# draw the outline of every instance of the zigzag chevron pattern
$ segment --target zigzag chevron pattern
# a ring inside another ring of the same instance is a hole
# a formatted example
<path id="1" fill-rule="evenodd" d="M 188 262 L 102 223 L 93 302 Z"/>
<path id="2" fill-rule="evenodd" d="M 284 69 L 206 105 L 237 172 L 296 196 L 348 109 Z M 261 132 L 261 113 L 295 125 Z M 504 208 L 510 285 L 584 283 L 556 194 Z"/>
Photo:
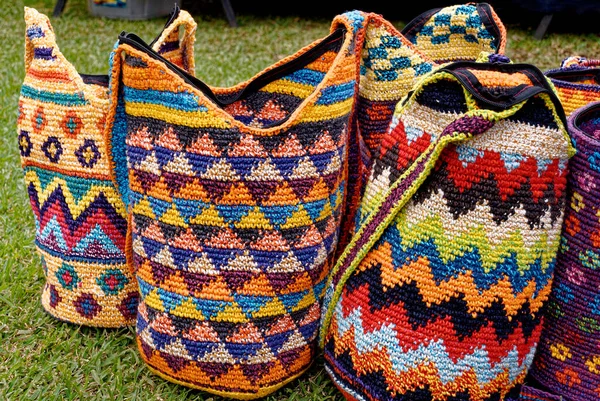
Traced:
<path id="1" fill-rule="evenodd" d="M 507 375 L 508 383 L 513 383 L 532 364 L 534 353 L 533 340 L 521 345 L 517 339 L 520 333 L 506 338 L 511 345 L 510 351 L 498 353 L 498 342 L 475 342 L 486 339 L 488 330 L 482 329 L 480 333 L 476 333 L 467 345 L 458 343 L 449 336 L 447 346 L 443 339 L 437 338 L 432 339 L 419 335 L 419 341 L 409 345 L 398 342 L 398 332 L 403 329 L 392 323 L 377 328 L 364 329 L 361 308 L 353 309 L 350 315 L 344 316 L 342 304 L 336 311 L 335 325 L 338 337 L 343 340 L 336 344 L 335 353 L 350 352 L 354 369 L 362 374 L 384 370 L 397 377 L 418 369 L 421 365 L 427 365 L 435 370 L 427 378 L 436 377 L 441 385 L 451 387 L 453 383 L 459 382 L 465 373 L 473 373 L 481 387 L 488 385 L 500 376 Z M 372 364 L 373 359 L 368 357 L 369 353 L 380 353 L 387 354 L 387 358 L 380 364 Z M 458 354 L 453 350 L 461 345 L 464 351 Z M 401 383 L 389 383 L 392 389 Z"/>
<path id="2" fill-rule="evenodd" d="M 127 225 L 124 215 L 124 208 L 111 182 L 106 182 L 86 180 L 82 184 L 89 185 L 88 189 L 77 184 L 81 179 L 68 178 L 68 181 L 57 175 L 43 187 L 35 169 L 26 169 L 25 180 L 27 185 L 33 211 L 36 218 L 36 225 L 38 233 L 37 242 L 47 250 L 74 257 L 79 256 L 91 259 L 99 259 L 124 258 L 123 254 L 127 229 Z M 69 185 L 80 190 L 78 200 L 74 197 L 69 189 Z"/>
<path id="3" fill-rule="evenodd" d="M 502 264 L 486 272 L 481 267 L 477 267 L 477 260 L 473 258 L 457 258 L 451 262 L 444 264 L 434 261 L 435 257 L 415 257 L 414 254 L 431 254 L 432 247 L 413 247 L 401 252 L 394 252 L 398 249 L 389 245 L 399 243 L 394 241 L 399 238 L 386 235 L 384 243 L 373 252 L 373 256 L 367 260 L 371 263 L 380 263 L 381 290 L 385 292 L 392 290 L 398 285 L 414 283 L 426 304 L 440 304 L 452 298 L 463 298 L 469 314 L 478 315 L 495 302 L 500 301 L 505 307 L 507 316 L 515 316 L 526 302 L 530 303 L 531 312 L 536 313 L 542 306 L 543 300 L 547 299 L 548 278 L 544 271 L 553 268 L 552 264 L 543 270 L 539 268 L 539 260 L 521 274 L 515 272 L 513 263 Z M 362 270 L 377 269 L 366 262 L 358 268 Z M 473 266 L 472 270 L 465 271 L 454 266 Z M 360 283 L 347 282 L 349 287 L 359 286 Z M 439 291 L 431 292 L 426 289 L 437 287 Z"/>
<path id="4" fill-rule="evenodd" d="M 36 244 L 41 255 L 46 279 L 42 300 L 43 307 L 54 317 L 73 323 L 105 327 L 117 327 L 134 323 L 138 299 L 137 286 L 131 267 L 127 265 L 124 251 L 128 228 L 125 207 L 114 183 L 115 174 L 112 169 L 105 129 L 109 107 L 108 76 L 94 76 L 80 75 L 58 48 L 53 30 L 47 17 L 33 9 L 25 7 L 26 35 L 25 57 L 26 73 L 19 100 L 18 129 L 18 144 L 28 192 L 36 223 Z M 154 49 L 177 64 L 193 70 L 193 33 L 197 26 L 189 14 L 176 8 L 162 34 L 153 42 Z M 186 34 L 179 44 L 179 29 L 182 25 L 186 28 Z"/>
<path id="5" fill-rule="evenodd" d="M 86 206 L 94 202 L 100 195 L 104 196 L 114 210 L 117 216 L 124 219 L 126 216 L 126 211 L 118 193 L 110 181 L 103 180 L 83 179 L 39 169 L 34 167 L 27 167 L 25 170 L 25 182 L 27 186 L 33 185 L 34 190 L 37 195 L 39 204 L 43 207 L 45 203 L 49 203 L 49 199 L 55 192 L 59 192 L 65 200 L 65 205 L 72 218 L 77 219 L 86 210 Z M 74 187 L 81 190 L 73 192 L 69 189 Z"/>
<path id="6" fill-rule="evenodd" d="M 357 162 L 355 166 L 350 166 L 348 182 L 349 194 L 341 234 L 340 243 L 342 251 L 352 235 L 358 208 L 374 160 L 378 158 L 381 144 L 387 139 L 396 104 L 413 88 L 417 81 L 439 64 L 454 60 L 475 60 L 482 52 L 503 54 L 506 40 L 505 28 L 492 8 L 487 5 L 474 5 L 468 4 L 429 11 L 417 17 L 400 32 L 391 24 L 377 15 L 369 15 L 366 22 L 362 46 L 360 73 L 360 88 L 356 102 L 357 116 L 356 124 L 360 137 L 350 143 L 349 153 Z"/>
<path id="7" fill-rule="evenodd" d="M 486 401 L 517 397 L 536 350 L 549 297 L 562 224 L 566 189 L 566 164 L 572 150 L 547 95 L 526 98 L 498 112 L 489 110 L 483 101 L 473 110 L 475 102 L 455 76 L 442 71 L 425 78 L 404 103 L 398 106 L 389 134 L 381 144 L 360 207 L 354 239 L 334 268 L 325 297 L 325 311 L 322 318 L 326 366 L 336 384 L 350 399 L 371 400 Z M 513 85 L 535 85 L 516 71 L 511 74 L 491 64 L 463 68 L 457 63 L 457 75 L 480 79 L 479 94 L 489 89 L 495 96 Z M 443 145 L 453 135 L 464 135 L 462 142 Z M 502 81 L 502 87 L 485 87 Z"/>
<path id="8" fill-rule="evenodd" d="M 453 270 L 443 266 L 447 264 L 468 264 L 473 270 L 473 275 L 478 277 L 478 286 L 485 288 L 504 274 L 513 279 L 525 279 L 533 275 L 539 278 L 546 274 L 546 270 L 552 270 L 555 258 L 547 252 L 548 247 L 557 249 L 558 245 L 557 236 L 561 229 L 560 225 L 551 222 L 551 213 L 547 212 L 541 221 L 543 224 L 531 228 L 512 231 L 498 230 L 498 225 L 483 224 L 483 221 L 494 217 L 486 203 L 482 202 L 473 210 L 481 219 L 471 219 L 467 214 L 456 218 L 450 209 L 445 204 L 443 194 L 439 193 L 421 204 L 429 212 L 417 216 L 407 208 L 398 214 L 397 223 L 389 230 L 390 242 L 400 244 L 394 250 L 394 260 L 401 261 L 411 254 L 411 248 L 426 249 L 437 280 L 445 280 Z M 529 224 L 525 211 L 520 208 L 506 218 L 505 224 L 524 226 Z"/>

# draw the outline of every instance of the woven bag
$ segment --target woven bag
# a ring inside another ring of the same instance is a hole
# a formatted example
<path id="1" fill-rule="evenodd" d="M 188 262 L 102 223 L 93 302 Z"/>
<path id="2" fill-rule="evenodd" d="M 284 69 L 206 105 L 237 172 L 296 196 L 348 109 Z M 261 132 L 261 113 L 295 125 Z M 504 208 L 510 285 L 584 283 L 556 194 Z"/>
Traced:
<path id="1" fill-rule="evenodd" d="M 113 175 L 105 133 L 105 118 L 109 108 L 108 93 L 108 76 L 80 75 L 61 53 L 55 41 L 54 32 L 47 17 L 31 8 L 25 8 L 26 34 L 25 77 L 19 102 L 18 127 L 18 142 L 27 190 L 35 219 L 37 248 L 41 256 L 46 280 L 42 296 L 43 307 L 54 317 L 69 322 L 94 326 L 115 327 L 134 323 L 138 299 L 137 284 L 124 254 L 127 231 L 126 211 L 113 182 Z M 193 39 L 187 36 L 178 52 L 172 33 L 184 24 L 190 33 L 196 28 L 188 13 L 177 11 L 155 44 L 157 50 L 169 48 L 167 55 L 182 63 Z"/>
<path id="2" fill-rule="evenodd" d="M 600 223 L 598 218 L 600 193 L 600 103 L 595 103 L 574 112 L 569 119 L 569 131 L 576 145 L 577 153 L 570 163 L 568 195 L 563 235 L 557 259 L 555 278 L 544 328 L 531 374 L 545 389 L 570 401 L 585 401 L 598 400 L 600 395 Z"/>
<path id="3" fill-rule="evenodd" d="M 434 62 L 441 63 L 464 60 L 474 60 L 482 52 L 503 53 L 506 43 L 506 29 L 492 7 L 486 3 L 469 3 L 430 10 L 413 19 L 401 32 L 421 53 Z"/>
<path id="4" fill-rule="evenodd" d="M 361 226 L 333 269 L 324 300 L 321 339 L 325 352 L 326 369 L 349 400 L 502 400 L 509 393 L 518 395 L 518 385 L 524 380 L 539 338 L 545 302 L 548 296 L 559 239 L 565 199 L 566 165 L 572 150 L 565 128 L 563 111 L 546 78 L 534 67 L 522 64 L 456 62 L 437 70 L 422 80 L 396 110 L 389 134 L 383 139 L 359 211 Z"/>
<path id="5" fill-rule="evenodd" d="M 600 60 L 590 60 L 580 57 L 569 57 L 563 61 L 560 68 L 548 71 L 544 74 L 549 77 L 556 89 L 558 96 L 562 103 L 567 116 L 570 116 L 575 110 L 588 104 L 600 100 Z"/>
<path id="6" fill-rule="evenodd" d="M 350 165 L 349 180 L 349 191 L 340 243 L 340 251 L 348 243 L 355 227 L 354 216 L 365 186 L 371 162 L 379 146 L 381 139 L 388 131 L 395 106 L 412 88 L 419 79 L 432 70 L 435 65 L 446 61 L 475 60 L 481 52 L 503 54 L 506 40 L 506 30 L 489 4 L 481 3 L 450 6 L 425 12 L 409 23 L 401 33 L 390 23 L 377 14 L 368 14 L 363 33 L 359 35 L 359 46 L 362 50 L 360 88 L 356 103 L 357 111 L 357 138 L 351 138 L 350 151 L 350 161 L 358 160 Z"/>
<path id="7" fill-rule="evenodd" d="M 126 117 L 126 162 L 129 167 L 127 199 L 132 226 L 132 259 L 141 293 L 136 338 L 143 358 L 151 370 L 170 381 L 233 398 L 248 399 L 265 396 L 305 372 L 315 354 L 322 293 L 338 237 L 347 170 L 346 149 L 350 117 L 357 88 L 358 58 L 355 52 L 355 32 L 359 31 L 365 15 L 356 12 L 335 18 L 330 35 L 271 66 L 248 81 L 229 89 L 213 89 L 164 60 L 133 34 L 124 34 L 113 58 L 113 94 L 120 93 Z"/>

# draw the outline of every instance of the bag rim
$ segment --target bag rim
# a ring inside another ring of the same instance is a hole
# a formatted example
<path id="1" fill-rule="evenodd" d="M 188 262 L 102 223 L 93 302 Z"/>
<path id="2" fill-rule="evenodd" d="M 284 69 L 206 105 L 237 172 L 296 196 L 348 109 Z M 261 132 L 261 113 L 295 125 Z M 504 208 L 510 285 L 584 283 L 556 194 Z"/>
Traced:
<path id="1" fill-rule="evenodd" d="M 190 75 L 177 66 L 171 64 L 159 55 L 155 57 L 148 50 L 135 47 L 127 41 L 122 41 L 127 34 L 123 32 L 120 36 L 120 43 L 115 52 L 121 54 L 126 51 L 133 55 L 142 56 L 146 58 L 157 67 L 165 70 L 168 75 L 179 83 L 187 91 L 206 101 L 204 106 L 221 118 L 224 125 L 228 128 L 238 128 L 241 132 L 264 136 L 275 135 L 285 131 L 297 123 L 306 111 L 310 110 L 311 106 L 315 106 L 323 88 L 334 84 L 336 75 L 343 66 L 343 61 L 354 40 L 353 26 L 341 15 L 335 18 L 332 25 L 332 33 L 338 27 L 344 30 L 342 43 L 336 55 L 324 77 L 312 91 L 310 95 L 306 97 L 282 123 L 264 128 L 252 127 L 237 120 L 228 112 L 216 103 L 200 89 L 186 81 L 181 75 Z M 261 71 L 248 80 L 227 88 L 222 88 L 210 86 L 199 80 L 208 88 L 220 93 L 233 92 L 250 84 L 264 74 L 269 72 L 278 67 L 286 64 L 302 56 L 325 41 L 329 36 L 319 39 L 304 47 L 295 53 L 282 59 Z M 309 115 L 306 121 L 312 121 Z M 344 101 L 338 103 L 343 105 Z"/>

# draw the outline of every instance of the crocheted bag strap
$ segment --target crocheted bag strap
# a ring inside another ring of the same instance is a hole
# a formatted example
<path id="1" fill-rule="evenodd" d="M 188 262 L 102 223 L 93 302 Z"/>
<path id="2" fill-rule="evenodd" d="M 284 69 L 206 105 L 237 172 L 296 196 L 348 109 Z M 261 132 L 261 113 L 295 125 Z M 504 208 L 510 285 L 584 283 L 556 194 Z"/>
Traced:
<path id="1" fill-rule="evenodd" d="M 180 10 L 178 5 L 175 5 L 170 17 L 161 33 L 150 45 L 159 54 L 185 70 L 190 74 L 194 74 L 195 68 L 194 50 L 195 36 L 197 25 L 192 16 L 186 10 Z"/>
<path id="2" fill-rule="evenodd" d="M 564 59 L 561 64 L 560 68 L 562 69 L 566 68 L 583 67 L 589 68 L 594 67 L 600 67 L 600 59 L 588 59 L 584 57 L 575 56 L 571 56 Z"/>
<path id="3" fill-rule="evenodd" d="M 339 258 L 328 279 L 322 312 L 322 320 L 319 345 L 324 346 L 324 341 L 333 312 L 344 284 L 394 219 L 397 213 L 405 206 L 428 176 L 434 167 L 442 151 L 450 144 L 457 144 L 486 132 L 499 120 L 516 113 L 526 100 L 541 93 L 547 94 L 557 111 L 554 115 L 566 127 L 564 112 L 550 85 L 537 68 L 523 64 L 507 64 L 499 65 L 486 63 L 464 62 L 457 62 L 439 69 L 420 82 L 416 89 L 409 94 L 396 111 L 396 115 L 402 113 L 422 88 L 442 78 L 457 80 L 468 94 L 466 101 L 471 105 L 470 110 L 445 127 L 443 131 L 398 179 L 383 193 L 377 196 L 376 204 Z M 487 70 L 505 72 L 505 80 L 514 79 L 505 95 L 497 94 L 494 75 L 486 74 Z M 562 130 L 567 138 L 566 128 Z M 480 81 L 475 73 L 482 77 Z"/>

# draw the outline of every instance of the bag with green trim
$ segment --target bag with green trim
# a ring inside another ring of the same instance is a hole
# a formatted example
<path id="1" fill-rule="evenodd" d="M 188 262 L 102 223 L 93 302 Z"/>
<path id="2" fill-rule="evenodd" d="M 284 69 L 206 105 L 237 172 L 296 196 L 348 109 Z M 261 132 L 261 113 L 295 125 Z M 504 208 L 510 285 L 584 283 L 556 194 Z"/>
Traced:
<path id="1" fill-rule="evenodd" d="M 349 400 L 502 400 L 518 393 L 534 354 L 550 289 L 564 212 L 567 162 L 574 151 L 567 135 L 564 112 L 551 86 L 537 67 L 521 64 L 508 64 L 505 56 L 489 55 L 490 63 L 458 62 L 441 67 L 425 77 L 397 108 L 388 134 L 381 141 L 357 215 L 359 229 L 333 269 L 326 290 L 321 338 L 328 373 Z"/>

